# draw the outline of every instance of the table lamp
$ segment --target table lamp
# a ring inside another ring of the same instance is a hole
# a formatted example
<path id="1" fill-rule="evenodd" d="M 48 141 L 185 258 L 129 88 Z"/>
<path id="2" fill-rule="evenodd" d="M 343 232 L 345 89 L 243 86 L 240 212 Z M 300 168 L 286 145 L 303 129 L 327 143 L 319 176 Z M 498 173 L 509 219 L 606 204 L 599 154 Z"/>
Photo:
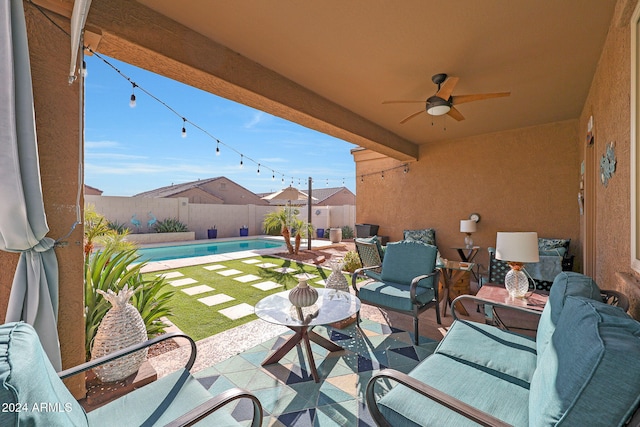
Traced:
<path id="1" fill-rule="evenodd" d="M 466 233 L 465 240 L 465 246 L 469 249 L 473 247 L 473 241 L 471 236 L 473 232 L 476 232 L 477 228 L 477 223 L 473 220 L 460 220 L 460 232 Z"/>
<path id="2" fill-rule="evenodd" d="M 512 269 L 505 275 L 505 286 L 511 297 L 522 297 L 528 292 L 529 283 L 526 275 L 523 270 L 523 264 L 539 262 L 538 239 L 536 232 L 498 232 L 496 242 L 496 259 L 506 261 Z"/>

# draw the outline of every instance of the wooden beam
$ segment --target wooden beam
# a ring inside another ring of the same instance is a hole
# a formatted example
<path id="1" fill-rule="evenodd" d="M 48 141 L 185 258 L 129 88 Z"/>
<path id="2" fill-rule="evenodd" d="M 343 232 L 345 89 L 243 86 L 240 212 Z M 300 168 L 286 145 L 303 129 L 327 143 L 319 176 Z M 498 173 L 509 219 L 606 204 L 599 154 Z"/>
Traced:
<path id="1" fill-rule="evenodd" d="M 401 137 L 271 70 L 134 1 L 119 0 L 93 1 L 87 24 L 97 28 L 102 32 L 99 51 L 109 56 L 226 98 L 269 113 L 403 161 L 417 159 L 419 151 L 418 145 Z M 54 2 L 62 0 L 47 0 Z"/>

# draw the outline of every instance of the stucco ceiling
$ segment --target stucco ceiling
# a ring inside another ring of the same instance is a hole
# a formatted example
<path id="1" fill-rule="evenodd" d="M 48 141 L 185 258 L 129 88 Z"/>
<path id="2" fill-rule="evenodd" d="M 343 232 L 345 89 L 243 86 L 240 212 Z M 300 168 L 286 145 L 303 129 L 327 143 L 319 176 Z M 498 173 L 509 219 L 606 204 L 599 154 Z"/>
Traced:
<path id="1" fill-rule="evenodd" d="M 581 113 L 613 12 L 616 0 L 456 0 L 351 1 L 335 0 L 311 1 L 276 1 L 138 0 L 139 2 L 410 141 L 419 144 L 576 118 Z M 458 122 L 446 116 L 436 118 L 423 114 L 401 125 L 402 118 L 422 108 L 422 104 L 382 105 L 383 100 L 404 99 L 424 100 L 435 93 L 437 87 L 430 81 L 433 74 L 442 72 L 460 77 L 454 95 L 476 93 L 510 91 L 511 97 L 468 103 L 457 107 L 467 120 Z"/>

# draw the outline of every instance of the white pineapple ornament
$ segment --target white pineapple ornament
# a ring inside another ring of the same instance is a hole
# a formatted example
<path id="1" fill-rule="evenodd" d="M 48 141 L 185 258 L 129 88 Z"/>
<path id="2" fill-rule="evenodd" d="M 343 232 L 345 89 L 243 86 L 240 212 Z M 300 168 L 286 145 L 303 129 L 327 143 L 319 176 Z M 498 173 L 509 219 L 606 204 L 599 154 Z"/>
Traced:
<path id="1" fill-rule="evenodd" d="M 91 352 L 92 360 L 106 355 L 134 344 L 147 340 L 147 334 L 143 319 L 135 307 L 128 302 L 135 291 L 126 285 L 117 293 L 110 290 L 106 292 L 98 290 L 104 297 L 108 301 L 112 304 L 112 308 L 105 314 L 98 328 Z M 136 372 L 148 356 L 146 348 L 136 352 L 92 369 L 102 382 L 111 382 L 121 380 Z"/>
<path id="2" fill-rule="evenodd" d="M 349 285 L 347 280 L 343 274 L 342 271 L 344 267 L 344 261 L 339 261 L 335 262 L 331 265 L 332 272 L 325 282 L 325 287 L 330 289 L 334 289 L 346 292 L 349 292 Z"/>

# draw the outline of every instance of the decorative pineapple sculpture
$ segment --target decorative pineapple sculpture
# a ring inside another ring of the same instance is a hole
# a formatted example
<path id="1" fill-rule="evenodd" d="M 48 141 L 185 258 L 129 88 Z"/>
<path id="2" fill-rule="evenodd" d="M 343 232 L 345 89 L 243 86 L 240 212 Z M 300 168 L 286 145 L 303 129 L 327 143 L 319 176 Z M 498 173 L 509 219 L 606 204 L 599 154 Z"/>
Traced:
<path id="1" fill-rule="evenodd" d="M 91 352 L 92 360 L 137 343 L 145 341 L 147 337 L 146 329 L 142 317 L 135 307 L 128 302 L 135 291 L 125 286 L 118 294 L 110 290 L 106 292 L 98 290 L 104 297 L 108 301 L 112 304 L 112 308 L 106 313 L 98 328 Z M 104 382 L 111 382 L 121 380 L 136 372 L 148 356 L 146 348 L 93 369 L 97 377 Z"/>
<path id="2" fill-rule="evenodd" d="M 349 285 L 347 280 L 343 274 L 342 271 L 344 267 L 344 263 L 341 261 L 332 263 L 332 272 L 327 279 L 325 283 L 325 287 L 329 289 L 334 289 L 342 291 L 349 292 Z"/>

